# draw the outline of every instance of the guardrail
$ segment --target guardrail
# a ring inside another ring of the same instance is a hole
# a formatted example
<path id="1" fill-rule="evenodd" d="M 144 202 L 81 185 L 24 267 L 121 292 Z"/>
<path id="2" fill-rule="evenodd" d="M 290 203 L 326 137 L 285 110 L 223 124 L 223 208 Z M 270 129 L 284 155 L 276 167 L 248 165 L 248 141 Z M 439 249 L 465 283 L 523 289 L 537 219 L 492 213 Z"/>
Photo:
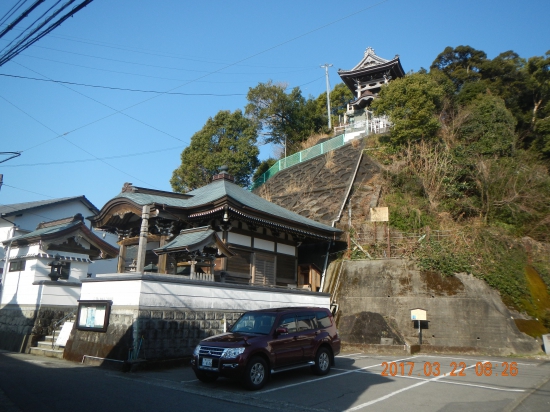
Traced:
<path id="1" fill-rule="evenodd" d="M 260 186 L 277 173 L 287 168 L 319 156 L 342 146 L 345 144 L 344 138 L 346 134 L 341 134 L 331 139 L 307 149 L 301 151 L 277 161 L 274 165 L 258 178 L 253 181 L 249 189 L 253 190 Z"/>
<path id="2" fill-rule="evenodd" d="M 266 182 L 277 173 L 287 168 L 319 156 L 342 146 L 346 143 L 346 134 L 354 133 L 375 134 L 388 132 L 391 126 L 387 117 L 380 117 L 361 121 L 351 124 L 343 126 L 338 126 L 334 128 L 334 133 L 342 133 L 335 137 L 322 143 L 301 151 L 279 160 L 269 169 L 258 178 L 253 181 L 248 190 L 254 190 Z M 351 136 L 350 140 L 355 138 Z"/>

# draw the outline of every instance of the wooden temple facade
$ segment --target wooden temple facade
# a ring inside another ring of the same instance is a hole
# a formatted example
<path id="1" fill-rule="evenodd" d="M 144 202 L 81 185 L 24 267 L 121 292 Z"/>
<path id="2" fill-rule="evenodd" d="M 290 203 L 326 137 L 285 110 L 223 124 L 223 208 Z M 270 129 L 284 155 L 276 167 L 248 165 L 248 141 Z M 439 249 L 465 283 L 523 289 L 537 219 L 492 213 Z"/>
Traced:
<path id="1" fill-rule="evenodd" d="M 161 191 L 125 184 L 120 194 L 106 203 L 98 215 L 91 219 L 93 227 L 118 234 L 120 249 L 118 273 L 142 272 L 177 275 L 192 279 L 263 286 L 276 286 L 308 288 L 315 291 L 319 289 L 319 275 L 307 277 L 309 283 L 304 283 L 305 278 L 298 276 L 298 255 L 300 245 L 324 244 L 327 249 L 338 240 L 342 232 L 338 229 L 314 221 L 276 205 L 236 185 L 232 176 L 227 173 L 227 168 L 222 167 L 220 173 L 215 175 L 210 184 L 185 194 Z"/>

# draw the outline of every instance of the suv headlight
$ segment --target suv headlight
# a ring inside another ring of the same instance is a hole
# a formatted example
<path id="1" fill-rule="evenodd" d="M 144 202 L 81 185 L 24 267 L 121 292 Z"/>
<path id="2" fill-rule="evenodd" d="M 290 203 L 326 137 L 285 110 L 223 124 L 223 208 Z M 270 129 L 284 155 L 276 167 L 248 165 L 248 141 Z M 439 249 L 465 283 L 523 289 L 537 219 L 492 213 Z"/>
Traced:
<path id="1" fill-rule="evenodd" d="M 194 350 L 193 355 L 194 356 L 198 356 L 199 354 L 199 353 L 201 346 L 199 345 L 198 344 Z"/>
<path id="2" fill-rule="evenodd" d="M 245 349 L 246 348 L 242 347 L 240 348 L 231 348 L 225 349 L 221 357 L 222 358 L 234 358 L 243 353 Z"/>

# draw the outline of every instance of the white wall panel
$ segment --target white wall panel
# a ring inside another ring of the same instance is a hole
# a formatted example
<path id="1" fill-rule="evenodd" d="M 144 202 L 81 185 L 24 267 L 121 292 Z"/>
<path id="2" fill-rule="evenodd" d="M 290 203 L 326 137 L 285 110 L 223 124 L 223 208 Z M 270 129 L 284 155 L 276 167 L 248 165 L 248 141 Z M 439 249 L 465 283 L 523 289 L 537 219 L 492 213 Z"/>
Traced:
<path id="1" fill-rule="evenodd" d="M 275 244 L 274 242 L 256 238 L 254 240 L 254 248 L 273 252 L 275 251 Z"/>
<path id="2" fill-rule="evenodd" d="M 228 243 L 230 243 L 244 246 L 251 247 L 251 237 L 235 233 L 229 232 L 228 235 Z"/>
<path id="3" fill-rule="evenodd" d="M 280 253 L 289 255 L 294 256 L 296 255 L 294 246 L 278 243 L 277 246 L 277 252 Z"/>

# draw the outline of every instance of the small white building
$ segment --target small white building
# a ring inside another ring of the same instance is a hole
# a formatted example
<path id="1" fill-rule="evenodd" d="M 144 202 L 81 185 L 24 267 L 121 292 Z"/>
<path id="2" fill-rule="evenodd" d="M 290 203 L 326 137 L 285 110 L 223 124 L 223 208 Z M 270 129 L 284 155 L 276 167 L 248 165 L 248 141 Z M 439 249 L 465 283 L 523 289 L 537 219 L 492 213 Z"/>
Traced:
<path id="1" fill-rule="evenodd" d="M 113 272 L 117 265 L 118 247 L 114 246 L 116 241 L 115 236 L 98 232 L 94 233 L 84 222 L 84 216 L 95 216 L 99 210 L 83 196 L 0 206 L 0 290 L 0 349 L 24 351 L 42 336 L 50 334 L 53 323 L 76 309 L 81 287 L 81 281 L 96 274 Z"/>

